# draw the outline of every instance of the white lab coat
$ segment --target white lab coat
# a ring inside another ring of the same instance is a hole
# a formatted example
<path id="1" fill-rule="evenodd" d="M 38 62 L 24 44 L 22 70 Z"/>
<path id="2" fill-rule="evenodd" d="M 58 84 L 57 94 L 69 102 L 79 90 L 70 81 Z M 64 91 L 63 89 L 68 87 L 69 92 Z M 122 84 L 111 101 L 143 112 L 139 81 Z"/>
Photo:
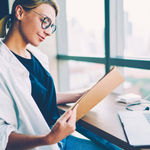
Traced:
<path id="1" fill-rule="evenodd" d="M 8 138 L 11 132 L 14 131 L 18 133 L 26 134 L 31 135 L 42 135 L 47 134 L 51 131 L 50 130 L 38 107 L 37 106 L 31 95 L 31 85 L 29 77 L 29 73 L 26 69 L 18 60 L 12 53 L 4 43 L 0 40 L 0 150 L 5 150 L 8 140 Z M 47 59 L 44 54 L 43 54 L 37 49 L 31 46 L 28 48 L 32 53 L 41 63 L 48 70 Z M 42 146 L 34 149 L 39 150 L 57 150 L 59 149 L 57 144 L 53 144 L 55 145 L 46 146 Z"/>

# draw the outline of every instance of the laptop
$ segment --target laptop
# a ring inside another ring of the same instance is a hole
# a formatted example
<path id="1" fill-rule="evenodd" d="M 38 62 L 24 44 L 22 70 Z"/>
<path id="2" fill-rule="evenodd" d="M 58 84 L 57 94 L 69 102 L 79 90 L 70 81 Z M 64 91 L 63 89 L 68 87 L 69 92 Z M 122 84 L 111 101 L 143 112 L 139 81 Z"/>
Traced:
<path id="1" fill-rule="evenodd" d="M 146 147 L 150 147 L 150 111 L 119 111 L 118 114 L 119 118 L 125 133 L 126 138 L 129 144 L 134 147 L 140 147 L 144 148 Z"/>

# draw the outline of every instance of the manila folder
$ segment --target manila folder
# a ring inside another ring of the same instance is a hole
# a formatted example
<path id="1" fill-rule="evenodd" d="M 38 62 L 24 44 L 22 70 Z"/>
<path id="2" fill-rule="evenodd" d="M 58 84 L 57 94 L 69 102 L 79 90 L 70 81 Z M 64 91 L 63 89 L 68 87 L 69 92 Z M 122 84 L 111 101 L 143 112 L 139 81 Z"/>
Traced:
<path id="1" fill-rule="evenodd" d="M 82 117 L 91 109 L 102 100 L 108 95 L 116 88 L 122 83 L 123 83 L 125 79 L 123 77 L 119 72 L 116 67 L 113 67 L 110 72 L 109 72 L 98 81 L 94 86 L 79 99 L 70 109 L 72 109 L 78 104 L 77 112 L 77 116 L 76 120 L 78 120 Z"/>

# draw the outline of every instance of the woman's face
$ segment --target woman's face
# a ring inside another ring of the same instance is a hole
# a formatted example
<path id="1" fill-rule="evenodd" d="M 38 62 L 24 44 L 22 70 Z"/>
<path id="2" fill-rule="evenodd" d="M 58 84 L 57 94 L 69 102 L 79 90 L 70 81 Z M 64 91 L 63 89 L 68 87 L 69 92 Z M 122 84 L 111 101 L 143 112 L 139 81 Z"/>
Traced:
<path id="1" fill-rule="evenodd" d="M 44 17 L 49 17 L 51 20 L 53 25 L 54 23 L 55 25 L 55 9 L 51 6 L 48 4 L 41 4 L 40 6 L 28 12 L 24 11 L 22 17 L 19 22 L 19 31 L 21 35 L 26 43 L 29 43 L 35 46 L 38 46 L 46 37 L 51 35 L 51 27 L 46 28 L 48 29 L 43 29 L 41 26 L 42 21 Z"/>

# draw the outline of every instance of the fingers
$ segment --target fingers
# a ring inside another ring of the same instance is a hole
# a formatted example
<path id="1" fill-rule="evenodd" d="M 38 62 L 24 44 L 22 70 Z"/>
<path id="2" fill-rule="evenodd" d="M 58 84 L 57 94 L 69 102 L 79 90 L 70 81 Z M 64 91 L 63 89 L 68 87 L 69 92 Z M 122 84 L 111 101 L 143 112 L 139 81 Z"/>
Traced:
<path id="1" fill-rule="evenodd" d="M 64 122 L 65 122 L 69 119 L 72 114 L 72 110 L 69 110 L 65 112 L 57 121 Z"/>
<path id="2" fill-rule="evenodd" d="M 75 104 L 77 105 L 73 108 L 73 110 L 77 110 L 79 104 Z"/>
<path id="3" fill-rule="evenodd" d="M 76 114 L 78 106 L 78 104 L 73 108 L 72 113 L 72 114 L 68 120 L 67 120 L 70 125 L 70 123 L 73 124 L 74 123 L 75 125 L 76 119 Z"/>
<path id="4" fill-rule="evenodd" d="M 77 109 L 77 108 L 79 104 L 77 102 L 72 108 L 71 106 L 71 110 Z"/>
<path id="5" fill-rule="evenodd" d="M 71 110 L 71 109 L 66 112 L 65 113 L 61 118 L 57 120 L 57 121 L 54 125 L 51 131 L 46 137 L 48 142 L 51 143 L 55 143 L 61 140 L 75 131 L 76 125 L 76 113 L 78 105 L 76 106 Z"/>
<path id="6" fill-rule="evenodd" d="M 63 121 L 67 122 L 69 120 L 71 120 L 69 119 L 75 117 L 76 119 L 76 113 L 78 105 L 78 104 L 72 109 L 70 109 L 64 113 L 64 115 L 58 120 L 62 119 L 60 120 Z"/>

